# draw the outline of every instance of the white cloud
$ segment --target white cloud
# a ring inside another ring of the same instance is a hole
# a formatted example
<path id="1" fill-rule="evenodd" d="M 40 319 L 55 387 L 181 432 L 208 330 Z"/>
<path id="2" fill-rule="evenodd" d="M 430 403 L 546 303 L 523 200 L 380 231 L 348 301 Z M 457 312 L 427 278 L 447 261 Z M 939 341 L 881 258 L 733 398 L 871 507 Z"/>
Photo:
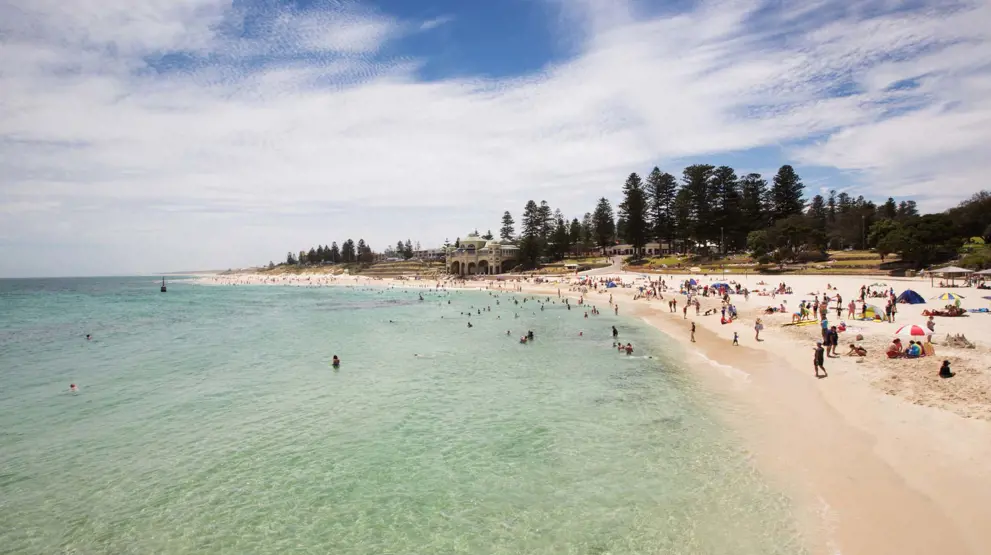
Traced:
<path id="1" fill-rule="evenodd" d="M 434 18 L 425 21 L 420 24 L 419 29 L 422 31 L 427 31 L 432 30 L 452 22 L 454 20 L 453 16 L 442 16 Z"/>
<path id="2" fill-rule="evenodd" d="M 615 195 L 624 176 L 676 158 L 697 157 L 719 163 L 719 153 L 782 144 L 795 162 L 832 167 L 861 176 L 869 194 L 930 196 L 928 208 L 940 208 L 977 190 L 987 169 L 981 154 L 991 140 L 990 17 L 987 2 L 953 12 L 906 11 L 866 17 L 859 4 L 822 2 L 786 12 L 754 2 L 706 2 L 694 11 L 653 17 L 634 2 L 569 2 L 566 17 L 582 20 L 574 58 L 537 74 L 512 79 L 416 81 L 417 59 L 382 60 L 377 52 L 412 28 L 406 23 L 347 5 L 331 13 L 279 15 L 251 39 L 232 39 L 229 29 L 240 24 L 229 2 L 202 0 L 125 2 L 117 0 L 0 2 L 0 222 L 0 274 L 136 271 L 249 264 L 279 257 L 286 249 L 360 236 L 379 247 L 408 236 L 430 245 L 475 228 L 496 228 L 502 209 L 519 210 L 528 198 L 545 199 L 574 217 L 589 209 L 597 196 Z M 182 72 L 159 73 L 146 67 L 146 57 L 177 50 L 221 61 Z M 64 256 L 38 258 L 28 243 L 67 249 Z M 890 85 L 917 78 L 917 89 L 893 91 Z M 834 86 L 847 82 L 851 95 L 835 98 Z M 810 21 L 824 10 L 831 14 L 831 22 Z M 446 22 L 434 19 L 418 26 L 428 30 Z M 277 56 L 263 65 L 252 59 L 265 54 Z"/>

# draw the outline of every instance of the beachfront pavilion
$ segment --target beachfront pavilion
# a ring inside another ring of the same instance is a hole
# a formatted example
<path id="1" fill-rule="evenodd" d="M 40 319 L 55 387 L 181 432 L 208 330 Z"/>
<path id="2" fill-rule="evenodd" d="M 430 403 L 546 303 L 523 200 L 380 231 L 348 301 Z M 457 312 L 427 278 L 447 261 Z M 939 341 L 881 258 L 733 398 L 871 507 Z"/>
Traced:
<path id="1" fill-rule="evenodd" d="M 448 251 L 446 263 L 449 273 L 462 276 L 471 275 L 491 275 L 505 273 L 517 265 L 519 257 L 519 250 L 517 246 L 511 243 L 492 240 L 485 240 L 474 234 L 472 234 L 460 241 L 458 248 L 452 248 Z"/>

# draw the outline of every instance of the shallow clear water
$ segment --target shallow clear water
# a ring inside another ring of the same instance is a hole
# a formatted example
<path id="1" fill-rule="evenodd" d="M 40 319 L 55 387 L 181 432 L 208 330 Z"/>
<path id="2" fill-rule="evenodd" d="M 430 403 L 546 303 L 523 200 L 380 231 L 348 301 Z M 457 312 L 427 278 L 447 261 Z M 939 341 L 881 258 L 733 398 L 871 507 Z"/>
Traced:
<path id="1" fill-rule="evenodd" d="M 484 292 L 425 293 L 423 302 L 411 291 L 275 287 L 208 287 L 175 280 L 163 296 L 148 277 L 60 280 L 0 280 L 0 553 L 540 553 L 707 553 L 760 554 L 801 552 L 785 498 L 766 487 L 739 445 L 721 427 L 711 407 L 673 355 L 677 347 L 643 324 L 605 314 L 588 319 L 556 302 L 541 311 L 533 301 L 517 306 L 509 293 L 495 298 Z M 611 347 L 610 326 L 615 324 L 639 356 L 620 355 Z M 461 312 L 489 306 L 468 329 Z M 529 328 L 537 334 L 534 344 L 520 345 L 517 338 Z M 327 364 L 334 353 L 344 360 L 339 371 Z M 68 393 L 69 382 L 80 384 L 80 393 Z"/>

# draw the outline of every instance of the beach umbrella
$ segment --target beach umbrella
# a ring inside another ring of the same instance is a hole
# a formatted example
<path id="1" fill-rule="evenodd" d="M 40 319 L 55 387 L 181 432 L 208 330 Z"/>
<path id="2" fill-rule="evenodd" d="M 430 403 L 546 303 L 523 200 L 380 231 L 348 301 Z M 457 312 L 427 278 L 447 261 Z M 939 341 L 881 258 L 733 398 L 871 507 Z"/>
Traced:
<path id="1" fill-rule="evenodd" d="M 955 301 L 959 299 L 964 299 L 964 297 L 958 294 L 954 293 L 947 292 L 942 294 L 937 297 L 938 300 L 949 301 Z"/>
<path id="2" fill-rule="evenodd" d="M 900 327 L 894 334 L 895 336 L 908 337 L 923 337 L 927 335 L 926 329 L 916 325 L 906 325 Z"/>

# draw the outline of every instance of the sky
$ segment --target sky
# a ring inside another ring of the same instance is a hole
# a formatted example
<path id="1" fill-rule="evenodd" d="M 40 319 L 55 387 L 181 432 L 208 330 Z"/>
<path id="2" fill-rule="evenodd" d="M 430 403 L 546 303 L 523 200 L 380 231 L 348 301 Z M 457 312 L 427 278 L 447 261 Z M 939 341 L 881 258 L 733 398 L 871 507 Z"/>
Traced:
<path id="1" fill-rule="evenodd" d="M 287 251 L 363 237 L 376 251 L 407 237 L 427 248 L 477 230 L 498 232 L 503 210 L 518 218 L 527 199 L 546 200 L 570 219 L 591 210 L 601 195 L 617 201 L 626 175 L 659 167 L 676 175 L 689 163 L 731 164 L 740 176 L 756 170 L 769 179 L 781 164 L 792 164 L 805 181 L 808 196 L 834 189 L 877 200 L 915 198 L 923 211 L 940 211 L 987 187 L 991 120 L 991 0 L 972 2 L 685 0 L 367 0 L 0 0 L 0 277 L 133 274 L 246 267 L 284 259 Z"/>

